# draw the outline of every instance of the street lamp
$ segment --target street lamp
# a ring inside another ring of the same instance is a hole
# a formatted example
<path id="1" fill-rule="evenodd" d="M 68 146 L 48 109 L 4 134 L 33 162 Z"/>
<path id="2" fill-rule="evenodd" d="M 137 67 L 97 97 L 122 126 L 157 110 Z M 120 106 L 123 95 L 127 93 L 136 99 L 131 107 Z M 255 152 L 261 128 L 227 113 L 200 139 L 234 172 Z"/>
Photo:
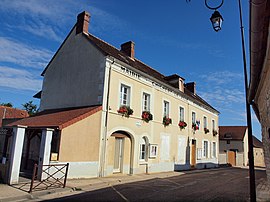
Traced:
<path id="1" fill-rule="evenodd" d="M 222 29 L 221 28 L 221 27 L 223 19 L 221 15 L 218 11 L 214 11 L 214 12 L 211 17 L 210 20 L 212 23 L 213 29 L 217 32 Z"/>
<path id="2" fill-rule="evenodd" d="M 207 0 L 205 0 L 205 3 L 206 7 L 212 10 L 215 10 L 210 19 L 211 22 L 214 30 L 217 32 L 220 30 L 221 30 L 221 26 L 223 21 L 223 17 L 221 15 L 217 10 L 219 8 L 223 5 L 224 1 L 224 0 L 221 1 L 220 5 L 219 5 L 216 7 L 212 7 L 208 5 Z"/>
<path id="3" fill-rule="evenodd" d="M 244 41 L 244 30 L 242 19 L 242 13 L 241 0 L 238 0 L 239 10 L 240 24 L 241 36 L 242 48 L 242 52 L 244 71 L 245 86 L 246 100 L 246 111 L 247 115 L 248 135 L 248 144 L 249 152 L 248 150 L 249 164 L 249 169 L 250 189 L 250 201 L 256 201 L 256 194 L 255 177 L 254 164 L 253 143 L 252 128 L 251 119 L 251 115 L 250 104 L 248 101 L 248 80 L 246 62 L 245 44 Z M 205 0 L 205 3 L 206 7 L 213 10 L 214 9 L 215 11 L 210 19 L 212 23 L 213 27 L 215 31 L 219 31 L 221 29 L 222 17 L 216 9 L 220 8 L 222 5 L 224 0 L 222 0 L 221 4 L 218 7 L 214 8 L 211 7 L 207 4 L 207 0 Z"/>

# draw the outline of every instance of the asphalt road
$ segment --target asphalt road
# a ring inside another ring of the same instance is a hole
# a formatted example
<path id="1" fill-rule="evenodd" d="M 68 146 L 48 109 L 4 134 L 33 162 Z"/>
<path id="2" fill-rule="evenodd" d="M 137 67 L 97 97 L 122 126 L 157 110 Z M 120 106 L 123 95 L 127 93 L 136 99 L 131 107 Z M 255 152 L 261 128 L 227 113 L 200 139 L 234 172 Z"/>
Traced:
<path id="1" fill-rule="evenodd" d="M 81 193 L 76 195 L 69 196 L 51 200 L 49 201 L 73 201 L 147 201 L 249 201 L 249 182 L 248 171 L 247 169 L 233 168 L 229 168 L 225 169 L 210 169 L 206 171 L 199 171 L 193 172 L 187 171 L 186 174 L 168 178 L 157 178 L 149 180 L 118 185 L 93 191 Z M 258 182 L 260 178 L 266 177 L 265 171 L 257 170 L 256 173 L 256 181 Z"/>

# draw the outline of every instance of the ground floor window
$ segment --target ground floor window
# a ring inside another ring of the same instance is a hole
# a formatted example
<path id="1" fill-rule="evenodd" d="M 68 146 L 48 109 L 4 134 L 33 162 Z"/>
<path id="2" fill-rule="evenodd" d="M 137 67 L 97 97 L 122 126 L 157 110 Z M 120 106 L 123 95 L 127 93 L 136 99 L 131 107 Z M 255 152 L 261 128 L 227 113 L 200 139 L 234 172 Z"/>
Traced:
<path id="1" fill-rule="evenodd" d="M 148 141 L 146 137 L 143 137 L 141 140 L 140 144 L 140 148 L 139 159 L 142 160 L 147 161 L 148 155 Z"/>
<path id="2" fill-rule="evenodd" d="M 212 148 L 213 146 L 212 150 L 213 154 L 212 155 L 215 159 L 216 157 L 216 142 L 213 142 L 213 144 Z"/>
<path id="3" fill-rule="evenodd" d="M 140 144 L 140 160 L 145 160 L 146 154 L 146 145 L 144 144 Z"/>
<path id="4" fill-rule="evenodd" d="M 208 141 L 203 141 L 203 149 L 204 147 L 203 152 L 203 157 L 208 158 Z"/>

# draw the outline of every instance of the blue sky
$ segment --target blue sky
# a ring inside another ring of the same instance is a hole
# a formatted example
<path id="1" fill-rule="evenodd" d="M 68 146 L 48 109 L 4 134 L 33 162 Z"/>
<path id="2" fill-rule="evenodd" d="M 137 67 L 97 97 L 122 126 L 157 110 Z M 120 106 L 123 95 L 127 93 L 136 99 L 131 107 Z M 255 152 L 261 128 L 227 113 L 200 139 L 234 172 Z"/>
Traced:
<path id="1" fill-rule="evenodd" d="M 222 30 L 217 33 L 213 31 L 209 19 L 213 11 L 206 8 L 203 0 L 194 0 L 187 4 L 185 0 L 173 0 L 169 1 L 159 0 L 150 0 L 146 1 L 140 0 L 133 1 L 127 0 L 93 0 L 89 1 L 77 0 L 19 0 L 0 0 L 0 7 L 0 102 L 12 102 L 16 108 L 20 108 L 22 104 L 32 99 L 37 105 L 40 101 L 31 97 L 41 89 L 42 83 L 41 73 L 76 22 L 76 15 L 86 9 L 91 15 L 89 32 L 118 48 L 123 43 L 130 40 L 135 41 L 135 57 L 164 74 L 168 75 L 176 73 L 185 78 L 186 82 L 195 81 L 197 85 L 197 93 L 221 112 L 220 117 L 220 125 L 246 125 L 242 55 L 238 5 L 238 1 L 225 1 L 223 6 L 219 10 L 224 19 Z M 248 30 L 248 1 L 242 1 L 248 63 L 249 65 Z M 253 134 L 260 138 L 260 125 L 253 114 Z M 209 0 L 209 5 L 214 6 L 217 0 Z"/>

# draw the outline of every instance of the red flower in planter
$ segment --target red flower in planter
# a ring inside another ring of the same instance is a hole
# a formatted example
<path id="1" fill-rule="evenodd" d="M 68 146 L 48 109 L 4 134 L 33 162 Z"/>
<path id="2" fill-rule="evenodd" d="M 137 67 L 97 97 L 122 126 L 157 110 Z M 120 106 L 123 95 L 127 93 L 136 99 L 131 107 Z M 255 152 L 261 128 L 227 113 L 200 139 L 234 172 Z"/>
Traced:
<path id="1" fill-rule="evenodd" d="M 213 130 L 213 136 L 216 136 L 218 134 L 217 130 Z"/>
<path id="2" fill-rule="evenodd" d="M 192 128 L 194 131 L 199 130 L 199 126 L 195 123 L 193 123 L 192 126 Z"/>
<path id="3" fill-rule="evenodd" d="M 180 121 L 178 125 L 180 128 L 180 129 L 184 129 L 187 125 L 187 123 L 183 121 Z"/>
<path id="4" fill-rule="evenodd" d="M 153 120 L 153 115 L 148 111 L 143 111 L 141 117 L 144 121 L 148 123 L 150 120 Z"/>
<path id="5" fill-rule="evenodd" d="M 166 116 L 164 116 L 163 119 L 163 125 L 166 126 L 167 126 L 172 123 L 172 119 Z"/>
<path id="6" fill-rule="evenodd" d="M 204 129 L 205 134 L 209 133 L 209 129 L 205 128 Z"/>
<path id="7" fill-rule="evenodd" d="M 133 110 L 128 106 L 123 105 L 123 106 L 120 107 L 119 110 L 116 111 L 120 114 L 122 114 L 122 116 L 128 117 L 133 114 Z"/>

